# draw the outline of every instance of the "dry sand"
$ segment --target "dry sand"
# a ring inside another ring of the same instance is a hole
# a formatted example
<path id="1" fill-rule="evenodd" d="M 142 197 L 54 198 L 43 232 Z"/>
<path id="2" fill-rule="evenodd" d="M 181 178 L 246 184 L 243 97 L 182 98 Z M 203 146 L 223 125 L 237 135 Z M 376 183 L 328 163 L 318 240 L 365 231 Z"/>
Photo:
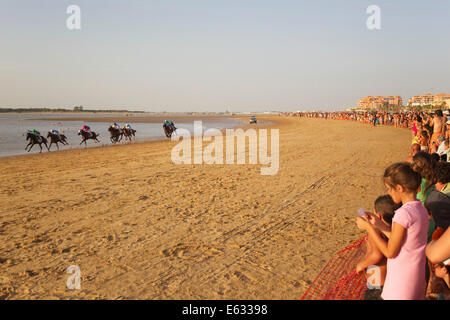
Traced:
<path id="1" fill-rule="evenodd" d="M 299 299 L 328 259 L 336 252 L 362 236 L 354 221 L 359 207 L 371 210 L 375 198 L 385 192 L 380 178 L 386 165 L 406 159 L 409 152 L 410 133 L 406 130 L 389 127 L 375 127 L 347 121 L 273 117 L 266 120 L 278 121 L 274 128 L 280 128 L 280 168 L 275 176 L 261 176 L 260 165 L 176 165 L 171 162 L 171 149 L 177 142 L 164 141 L 19 156 L 0 159 L 1 186 L 0 193 L 0 298 L 9 299 Z M 67 267 L 77 264 L 81 270 L 81 290 L 66 289 Z"/>

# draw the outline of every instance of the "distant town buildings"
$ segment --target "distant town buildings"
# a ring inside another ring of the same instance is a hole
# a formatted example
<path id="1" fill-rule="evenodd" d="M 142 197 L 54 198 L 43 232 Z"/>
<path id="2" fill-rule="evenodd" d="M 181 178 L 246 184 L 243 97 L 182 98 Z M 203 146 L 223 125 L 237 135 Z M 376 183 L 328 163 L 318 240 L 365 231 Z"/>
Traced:
<path id="1" fill-rule="evenodd" d="M 365 110 L 376 110 L 383 109 L 391 107 L 398 107 L 403 106 L 403 99 L 399 96 L 389 96 L 385 97 L 381 96 L 369 96 L 364 98 L 363 98 L 358 101 L 358 109 Z M 446 94 L 442 93 L 434 95 L 430 93 L 424 94 L 411 97 L 408 101 L 408 106 L 414 107 L 421 106 L 431 106 L 435 108 L 450 108 L 450 94 Z"/>
<path id="2" fill-rule="evenodd" d="M 431 93 L 428 93 L 410 98 L 408 104 L 412 106 L 422 106 L 431 105 L 435 107 L 439 107 L 443 105 L 447 107 L 445 108 L 450 108 L 450 94 L 446 94 L 442 93 L 435 95 L 429 94 Z"/>
<path id="3" fill-rule="evenodd" d="M 358 109 L 380 109 L 384 107 L 393 106 L 399 106 L 403 105 L 402 97 L 398 96 L 385 96 L 387 97 L 379 96 L 369 96 L 364 98 L 363 98 L 358 101 Z"/>

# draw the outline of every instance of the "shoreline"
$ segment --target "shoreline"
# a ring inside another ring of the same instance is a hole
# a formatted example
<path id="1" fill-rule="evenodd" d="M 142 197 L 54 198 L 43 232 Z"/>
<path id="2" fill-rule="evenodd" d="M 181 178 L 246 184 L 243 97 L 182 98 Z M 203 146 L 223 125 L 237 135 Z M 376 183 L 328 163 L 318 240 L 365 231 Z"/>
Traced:
<path id="1" fill-rule="evenodd" d="M 190 120 L 216 119 L 227 118 L 231 119 L 244 117 L 242 116 L 220 115 L 157 115 L 153 116 L 153 115 L 138 116 L 134 115 L 130 116 L 122 116 L 124 115 L 116 117 L 111 116 L 91 117 L 87 116 L 71 117 L 47 118 L 26 119 L 29 120 L 36 120 L 59 121 L 78 121 L 101 122 L 128 122 L 151 123 L 162 123 L 166 119 L 177 120 L 181 120 L 185 119 Z"/>
<path id="2" fill-rule="evenodd" d="M 153 138 L 144 138 L 144 140 L 135 141 L 123 143 L 114 144 L 110 143 L 102 145 L 92 145 L 86 148 L 82 147 L 69 148 L 63 149 L 64 147 L 63 145 L 60 150 L 56 150 L 48 151 L 43 149 L 42 153 L 37 152 L 25 154 L 10 155 L 0 156 L 0 160 L 7 158 L 15 158 L 26 157 L 43 154 L 49 153 L 72 152 L 76 152 L 81 150 L 94 149 L 98 149 L 131 145 L 151 144 L 157 142 L 170 141 L 170 139 L 163 137 L 155 137 Z M 255 128 L 255 125 L 249 125 L 247 117 L 236 116 L 236 117 L 231 118 L 241 121 L 242 123 L 230 128 L 221 129 L 222 135 L 226 135 L 225 134 L 226 129 L 237 129 L 241 128 L 245 130 L 249 128 Z M 278 122 L 272 119 L 267 123 L 258 123 L 256 128 L 261 129 L 275 126 Z M 146 123 L 158 123 L 161 121 L 152 121 Z M 103 121 L 90 121 L 93 122 L 105 122 Z M 203 120 L 198 118 L 193 119 L 194 120 Z M 45 120 L 43 119 L 33 119 L 36 120 Z M 188 119 L 184 117 L 180 117 L 183 119 Z M 61 121 L 66 121 L 64 120 L 58 120 Z"/>

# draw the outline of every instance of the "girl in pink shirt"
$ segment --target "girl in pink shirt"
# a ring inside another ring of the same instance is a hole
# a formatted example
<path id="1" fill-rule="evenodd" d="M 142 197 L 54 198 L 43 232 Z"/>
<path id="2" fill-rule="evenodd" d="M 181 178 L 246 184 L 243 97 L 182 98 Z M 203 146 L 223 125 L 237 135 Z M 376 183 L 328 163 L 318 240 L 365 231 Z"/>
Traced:
<path id="1" fill-rule="evenodd" d="M 396 163 L 386 169 L 384 175 L 384 182 L 390 195 L 395 203 L 402 203 L 402 207 L 396 210 L 392 222 L 392 230 L 373 216 L 357 217 L 358 228 L 365 230 L 373 237 L 376 245 L 387 258 L 387 273 L 382 294 L 382 298 L 386 300 L 419 300 L 424 299 L 426 286 L 425 275 L 426 260 L 425 251 L 427 241 L 428 219 L 428 213 L 419 200 L 416 199 L 416 193 L 421 183 L 421 175 L 412 170 L 409 163 Z M 382 232 L 390 239 L 386 242 L 377 233 L 376 228 Z"/>

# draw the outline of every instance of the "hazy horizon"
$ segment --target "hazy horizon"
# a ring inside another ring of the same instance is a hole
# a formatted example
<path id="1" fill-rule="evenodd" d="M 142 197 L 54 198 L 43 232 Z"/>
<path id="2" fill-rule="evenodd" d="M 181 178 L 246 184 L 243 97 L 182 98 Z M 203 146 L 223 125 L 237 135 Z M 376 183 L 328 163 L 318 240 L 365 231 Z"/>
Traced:
<path id="1" fill-rule="evenodd" d="M 42 0 L 38 1 L 0 0 L 0 35 L 3 43 L 0 53 L 0 108 L 71 108 L 81 105 L 86 109 L 121 109 L 152 112 L 247 112 L 317 110 L 331 111 L 355 106 L 360 98 L 370 95 L 376 96 L 401 95 L 405 104 L 410 96 L 427 93 L 450 93 L 450 57 L 449 53 L 450 1 L 436 0 L 430 5 L 423 1 L 354 0 L 282 1 L 137 1 Z M 81 30 L 69 30 L 66 26 L 68 5 L 78 5 L 81 9 Z M 365 24 L 370 15 L 365 11 L 372 4 L 381 8 L 381 30 L 369 30 Z"/>

